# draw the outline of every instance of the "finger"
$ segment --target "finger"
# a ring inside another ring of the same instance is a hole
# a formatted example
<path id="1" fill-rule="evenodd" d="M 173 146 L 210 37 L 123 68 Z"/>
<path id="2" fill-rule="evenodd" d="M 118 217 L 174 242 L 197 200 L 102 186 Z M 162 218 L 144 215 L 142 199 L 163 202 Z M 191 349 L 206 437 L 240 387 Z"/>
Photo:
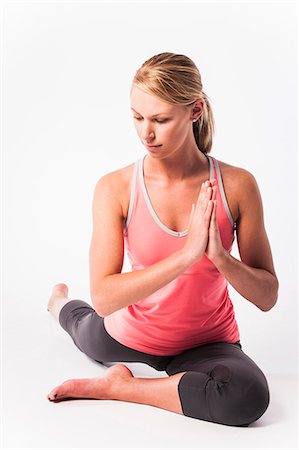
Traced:
<path id="1" fill-rule="evenodd" d="M 198 196 L 197 203 L 199 202 L 201 198 L 204 194 L 206 190 L 205 182 L 203 182 L 201 186 L 201 188 Z"/>
<path id="2" fill-rule="evenodd" d="M 214 179 L 210 180 L 206 180 L 206 181 L 202 183 L 201 188 L 195 207 L 195 211 L 197 214 L 200 209 L 203 214 L 206 209 L 208 205 L 208 201 L 214 198 L 212 198 L 213 192 L 212 188 L 213 189 L 210 184 L 211 180 L 213 182 L 217 181 Z"/>
<path id="3" fill-rule="evenodd" d="M 194 214 L 195 206 L 193 202 L 192 206 L 189 220 L 188 228 L 188 230 L 192 221 L 192 218 Z"/>
<path id="4" fill-rule="evenodd" d="M 209 200 L 207 208 L 204 215 L 204 219 L 208 230 L 210 230 L 212 225 L 211 224 L 213 220 L 213 211 L 214 205 L 212 200 Z"/>
<path id="5" fill-rule="evenodd" d="M 207 186 L 209 186 L 213 187 L 216 183 L 216 179 L 214 178 L 210 179 L 205 181 L 207 182 L 205 182 Z"/>
<path id="6" fill-rule="evenodd" d="M 217 187 L 215 184 L 212 189 L 213 190 L 212 195 L 212 200 L 216 200 L 217 188 Z"/>
<path id="7" fill-rule="evenodd" d="M 207 187 L 205 191 L 199 200 L 197 207 L 197 211 L 201 211 L 202 214 L 206 209 L 208 205 L 209 200 L 211 200 L 212 190 L 210 186 L 208 187 Z"/>
<path id="8" fill-rule="evenodd" d="M 206 197 L 208 200 L 212 199 L 213 195 L 214 187 L 208 186 L 206 190 Z"/>
<path id="9" fill-rule="evenodd" d="M 212 178 L 214 179 L 211 179 L 206 181 L 207 185 L 208 186 L 209 186 L 213 187 L 216 183 L 216 179 Z"/>
<path id="10" fill-rule="evenodd" d="M 211 202 L 213 203 L 213 207 L 212 218 L 211 217 L 213 224 L 213 225 L 216 229 L 217 226 L 216 213 L 217 206 L 217 202 L 218 201 L 214 200 Z"/>
<path id="11" fill-rule="evenodd" d="M 203 182 L 201 186 L 201 189 L 199 195 L 202 193 L 204 193 L 206 191 L 209 186 L 210 188 L 210 180 L 207 180 Z"/>
<path id="12" fill-rule="evenodd" d="M 209 222 L 211 218 L 211 216 L 213 209 L 213 204 L 212 200 L 208 200 L 207 206 L 203 216 L 205 221 Z"/>
<path id="13" fill-rule="evenodd" d="M 209 186 L 208 186 L 207 182 L 203 182 L 201 186 L 201 188 L 195 207 L 195 209 L 198 210 L 198 207 L 204 205 L 206 208 L 206 198 L 210 199 L 210 191 L 208 191 Z"/>

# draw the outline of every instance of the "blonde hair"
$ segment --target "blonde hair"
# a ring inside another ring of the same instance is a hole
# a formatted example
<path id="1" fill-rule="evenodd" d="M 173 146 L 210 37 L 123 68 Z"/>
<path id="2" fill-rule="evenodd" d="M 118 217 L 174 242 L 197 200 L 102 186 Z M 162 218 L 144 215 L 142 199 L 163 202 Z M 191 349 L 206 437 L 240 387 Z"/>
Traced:
<path id="1" fill-rule="evenodd" d="M 131 84 L 139 87 L 149 94 L 157 96 L 164 101 L 173 105 L 182 105 L 186 106 L 190 105 L 199 99 L 203 100 L 203 112 L 197 121 L 193 123 L 193 131 L 197 147 L 204 153 L 210 153 L 212 146 L 212 140 L 215 127 L 213 114 L 208 96 L 203 92 L 200 72 L 192 60 L 188 56 L 168 52 L 164 52 L 156 55 L 145 61 L 137 71 Z"/>

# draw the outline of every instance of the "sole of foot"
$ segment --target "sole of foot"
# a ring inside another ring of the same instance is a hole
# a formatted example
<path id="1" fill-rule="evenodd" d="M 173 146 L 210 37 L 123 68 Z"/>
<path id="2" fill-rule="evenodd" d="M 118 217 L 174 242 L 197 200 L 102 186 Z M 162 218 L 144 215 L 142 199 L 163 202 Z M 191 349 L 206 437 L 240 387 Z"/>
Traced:
<path id="1" fill-rule="evenodd" d="M 97 378 L 75 379 L 67 380 L 60 385 L 56 387 L 47 395 L 47 399 L 55 403 L 66 400 L 85 399 L 96 399 L 100 400 L 117 399 L 117 392 L 124 383 L 128 382 L 134 377 L 131 371 L 124 364 L 117 364 L 117 365 L 110 367 L 103 376 Z"/>

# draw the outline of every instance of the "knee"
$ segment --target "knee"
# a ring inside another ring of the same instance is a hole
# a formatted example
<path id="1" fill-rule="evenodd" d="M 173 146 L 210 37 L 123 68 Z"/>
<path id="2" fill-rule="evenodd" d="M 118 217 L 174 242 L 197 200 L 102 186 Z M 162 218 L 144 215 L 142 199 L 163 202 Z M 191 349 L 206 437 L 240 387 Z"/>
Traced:
<path id="1" fill-rule="evenodd" d="M 269 405 L 270 399 L 269 388 L 266 379 L 257 378 L 252 381 L 247 382 L 248 387 L 248 391 L 244 396 L 244 400 L 246 400 L 241 403 L 247 405 L 245 408 L 243 421 L 249 424 L 257 420 L 264 414 L 267 409 Z M 245 387 L 246 390 L 246 384 Z"/>
<path id="2" fill-rule="evenodd" d="M 218 380 L 214 380 L 220 393 L 218 405 L 214 407 L 214 418 L 219 420 L 223 424 L 238 426 L 246 426 L 260 418 L 264 414 L 268 407 L 270 398 L 268 384 L 262 372 L 255 374 L 234 374 L 225 382 Z M 213 410 L 211 414 L 213 417 Z"/>
<path id="3" fill-rule="evenodd" d="M 191 417 L 231 426 L 246 426 L 260 418 L 266 410 L 269 404 L 269 391 L 267 382 L 262 372 L 253 373 L 251 372 L 237 372 L 223 365 L 218 365 L 211 371 L 209 375 L 202 373 L 191 371 L 187 372 L 181 379 L 179 385 L 179 391 L 184 414 Z"/>
<path id="4" fill-rule="evenodd" d="M 248 425 L 254 422 L 260 418 L 264 414 L 268 407 L 270 398 L 269 393 L 268 385 L 258 380 L 253 380 L 244 386 L 244 392 L 235 406 L 236 421 L 236 425 Z"/>

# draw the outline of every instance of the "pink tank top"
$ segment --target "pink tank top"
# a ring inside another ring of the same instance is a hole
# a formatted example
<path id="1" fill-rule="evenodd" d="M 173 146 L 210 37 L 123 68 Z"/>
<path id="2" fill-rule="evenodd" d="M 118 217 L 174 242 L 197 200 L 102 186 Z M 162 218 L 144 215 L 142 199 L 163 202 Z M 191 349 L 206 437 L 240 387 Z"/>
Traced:
<path id="1" fill-rule="evenodd" d="M 159 356 L 167 356 L 176 355 L 187 349 L 207 343 L 224 341 L 233 343 L 239 340 L 239 331 L 228 289 L 228 282 L 205 254 L 202 259 L 195 263 L 173 280 L 149 296 L 117 311 L 104 318 L 104 324 L 107 331 L 118 342 L 133 349 Z M 132 180 L 128 216 L 124 226 L 124 241 L 127 254 L 133 271 L 145 268 L 169 256 L 183 247 L 186 241 L 187 230 L 177 232 L 164 225 L 159 219 L 152 205 L 145 185 L 143 167 L 144 156 L 135 162 Z M 215 178 L 217 183 L 217 221 L 223 245 L 230 253 L 234 239 L 235 224 L 227 203 L 218 161 L 207 154 L 210 165 L 210 179 Z"/>

